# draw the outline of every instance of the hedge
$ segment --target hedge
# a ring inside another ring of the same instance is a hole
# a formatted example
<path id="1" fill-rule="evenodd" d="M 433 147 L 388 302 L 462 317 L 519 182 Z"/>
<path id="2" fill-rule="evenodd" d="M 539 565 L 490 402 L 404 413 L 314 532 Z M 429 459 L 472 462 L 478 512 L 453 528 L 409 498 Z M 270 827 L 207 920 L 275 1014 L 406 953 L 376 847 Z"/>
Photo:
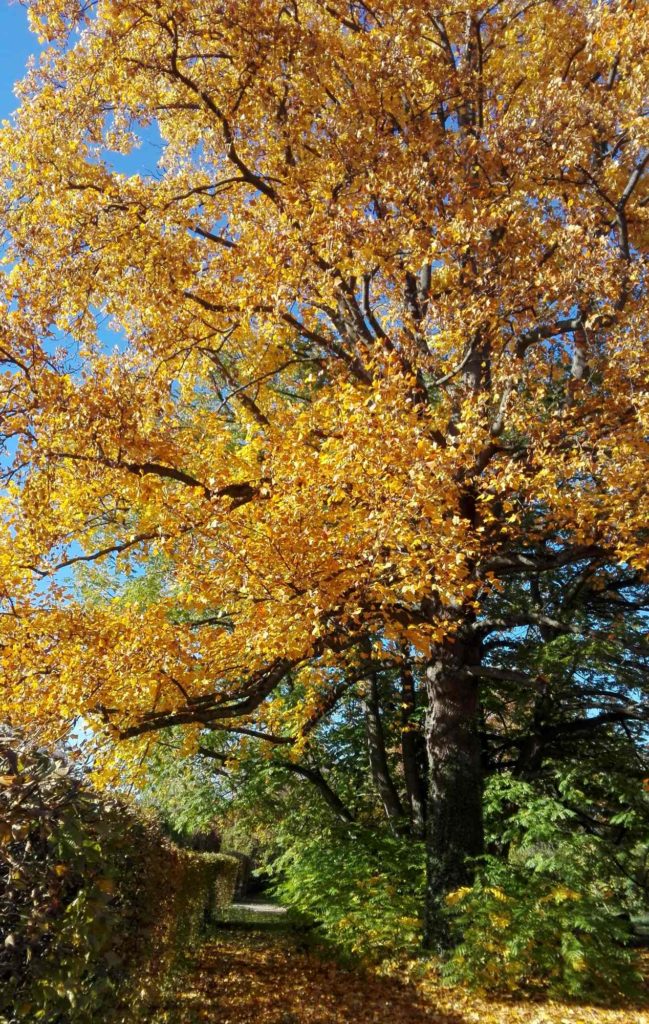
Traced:
<path id="1" fill-rule="evenodd" d="M 16 737 L 0 734 L 0 1024 L 79 1024 L 133 1022 L 144 1017 L 172 983 L 177 967 L 217 907 L 232 901 L 239 864 L 234 857 L 181 850 L 164 837 L 155 821 L 144 817 L 123 802 L 101 798 L 62 756 L 41 751 Z"/>

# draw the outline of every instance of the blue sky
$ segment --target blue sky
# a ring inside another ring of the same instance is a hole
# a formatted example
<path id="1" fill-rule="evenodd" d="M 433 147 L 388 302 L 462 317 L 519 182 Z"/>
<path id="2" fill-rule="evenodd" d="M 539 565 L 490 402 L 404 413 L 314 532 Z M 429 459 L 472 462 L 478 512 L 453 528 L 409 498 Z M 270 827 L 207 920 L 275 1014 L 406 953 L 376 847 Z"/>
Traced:
<path id="1" fill-rule="evenodd" d="M 40 49 L 37 37 L 28 30 L 26 10 L 15 0 L 0 0 L 0 122 L 8 117 L 19 105 L 13 90 L 14 84 L 23 77 L 29 57 Z M 126 174 L 135 173 L 149 174 L 154 172 L 160 155 L 161 147 L 159 135 L 155 127 L 142 131 L 142 145 L 127 156 L 111 155 L 110 162 L 116 169 Z"/>
<path id="2" fill-rule="evenodd" d="M 28 30 L 26 13 L 24 8 L 12 0 L 0 0 L 0 120 L 4 119 L 17 107 L 17 101 L 13 91 L 13 84 L 23 76 L 28 58 L 33 53 L 38 51 L 38 40 Z"/>

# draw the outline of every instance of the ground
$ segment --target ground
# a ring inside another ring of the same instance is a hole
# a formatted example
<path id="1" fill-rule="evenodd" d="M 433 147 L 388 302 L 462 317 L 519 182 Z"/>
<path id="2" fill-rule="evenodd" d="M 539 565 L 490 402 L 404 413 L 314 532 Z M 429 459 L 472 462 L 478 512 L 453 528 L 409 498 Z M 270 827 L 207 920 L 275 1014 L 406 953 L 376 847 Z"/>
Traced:
<path id="1" fill-rule="evenodd" d="M 443 988 L 433 982 L 409 981 L 358 969 L 349 971 L 311 946 L 304 934 L 283 925 L 276 908 L 254 905 L 219 926 L 193 958 L 184 982 L 168 1006 L 151 1024 L 307 1024 L 649 1024 L 649 1012 L 634 1008 L 605 1009 L 552 1002 L 494 1001 Z"/>

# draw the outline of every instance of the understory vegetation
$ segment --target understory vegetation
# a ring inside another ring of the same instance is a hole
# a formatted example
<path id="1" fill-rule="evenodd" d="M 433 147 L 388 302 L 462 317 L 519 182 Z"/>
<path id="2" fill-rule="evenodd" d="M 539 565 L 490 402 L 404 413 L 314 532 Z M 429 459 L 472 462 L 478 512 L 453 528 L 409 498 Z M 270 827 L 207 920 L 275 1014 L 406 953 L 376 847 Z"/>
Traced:
<path id="1" fill-rule="evenodd" d="M 487 853 L 475 863 L 475 883 L 454 890 L 446 899 L 445 911 L 453 937 L 452 948 L 440 963 L 446 983 L 502 993 L 537 994 L 609 1002 L 640 995 L 641 979 L 632 921 L 647 913 L 649 877 L 649 806 L 636 744 L 622 731 L 593 729 L 553 752 L 535 773 L 518 771 L 507 754 L 499 765 L 496 751 L 508 750 L 523 721 L 520 707 L 515 720 L 486 740 L 495 757 L 483 797 Z M 307 750 L 297 759 L 282 745 L 251 739 L 243 751 L 225 734 L 203 738 L 200 752 L 183 756 L 181 735 L 170 733 L 157 752 L 144 796 L 173 827 L 189 832 L 208 827 L 215 814 L 228 845 L 246 848 L 281 902 L 304 915 L 332 948 L 355 961 L 393 966 L 421 957 L 426 850 L 407 810 L 396 820 L 387 815 L 372 770 L 363 710 L 364 696 L 350 691 L 332 721 L 311 733 Z M 378 686 L 386 764 L 398 800 L 408 807 L 402 759 L 402 713 L 397 676 L 387 673 Z M 416 736 L 418 712 L 414 711 L 407 736 Z"/>
<path id="2" fill-rule="evenodd" d="M 52 754 L 4 730 L 0 734 L 0 1020 L 62 1024 L 148 1020 L 151 1009 L 172 985 L 186 953 L 196 946 L 216 908 L 232 900 L 238 868 L 237 860 L 222 854 L 195 854 L 171 844 L 151 817 L 143 816 L 119 799 L 100 798 L 64 753 Z"/>

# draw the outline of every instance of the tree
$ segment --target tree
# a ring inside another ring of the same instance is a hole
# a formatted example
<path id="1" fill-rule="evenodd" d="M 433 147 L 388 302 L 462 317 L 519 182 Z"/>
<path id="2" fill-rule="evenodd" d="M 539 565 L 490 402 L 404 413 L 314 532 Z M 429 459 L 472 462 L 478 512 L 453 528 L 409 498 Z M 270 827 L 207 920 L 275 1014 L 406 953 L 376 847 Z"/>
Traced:
<path id="1" fill-rule="evenodd" d="M 446 941 L 438 915 L 445 894 L 470 878 L 469 859 L 483 850 L 479 681 L 513 671 L 485 656 L 513 629 L 584 631 L 584 621 L 549 620 L 544 578 L 563 569 L 605 600 L 646 607 L 647 530 L 641 512 L 647 477 L 646 315 L 648 18 L 644 3 L 425 3 L 211 2 L 32 0 L 28 15 L 49 47 L 21 87 L 21 110 L 2 132 L 5 279 L 3 407 L 7 452 L 2 620 L 6 718 L 58 722 L 80 714 L 130 743 L 135 759 L 156 731 L 174 724 L 203 731 L 231 727 L 298 737 L 332 707 L 346 681 L 369 677 L 375 659 L 422 671 L 428 696 L 428 941 Z M 66 572 L 82 560 L 111 559 L 115 586 L 161 551 L 173 566 L 173 579 L 153 605 L 85 606 L 68 593 Z M 119 171 L 139 140 L 161 147 L 156 170 Z M 516 616 L 485 616 L 513 580 L 526 602 Z M 283 715 L 273 696 L 291 677 L 304 695 Z M 525 693 L 539 682 L 522 671 L 515 680 Z M 105 324 L 117 334 L 118 348 L 109 352 Z"/>
<path id="2" fill-rule="evenodd" d="M 482 718 L 480 738 L 486 777 L 485 822 L 488 856 L 482 859 L 474 888 L 461 888 L 448 899 L 455 932 L 465 934 L 448 967 L 456 980 L 499 988 L 546 987 L 601 997 L 633 988 L 633 955 L 625 948 L 630 914 L 645 914 L 649 889 L 647 831 L 649 802 L 640 782 L 649 772 L 643 744 L 641 681 L 609 668 L 616 647 L 573 636 L 538 641 L 530 629 L 506 643 L 511 678 L 485 678 L 481 686 Z M 249 849 L 253 837 L 257 857 L 278 884 L 282 901 L 308 914 L 337 948 L 378 959 L 414 949 L 421 936 L 423 844 L 417 842 L 417 820 L 394 816 L 370 767 L 362 709 L 368 698 L 366 686 L 348 687 L 333 715 L 312 730 L 297 759 L 286 736 L 238 742 L 236 734 L 218 731 L 203 739 L 197 753 L 182 756 L 182 735 L 164 737 L 148 765 L 146 794 L 174 828 L 187 827 L 198 811 L 207 825 L 216 815 L 226 848 Z M 400 682 L 394 668 L 376 669 L 376 695 L 380 702 L 380 725 L 388 758 L 383 764 L 403 809 L 407 806 L 408 780 L 399 734 L 401 726 Z M 513 685 L 511 676 L 533 666 L 544 674 L 543 687 Z M 419 707 L 402 738 L 418 739 Z M 294 688 L 285 687 L 274 701 L 302 699 Z"/>

